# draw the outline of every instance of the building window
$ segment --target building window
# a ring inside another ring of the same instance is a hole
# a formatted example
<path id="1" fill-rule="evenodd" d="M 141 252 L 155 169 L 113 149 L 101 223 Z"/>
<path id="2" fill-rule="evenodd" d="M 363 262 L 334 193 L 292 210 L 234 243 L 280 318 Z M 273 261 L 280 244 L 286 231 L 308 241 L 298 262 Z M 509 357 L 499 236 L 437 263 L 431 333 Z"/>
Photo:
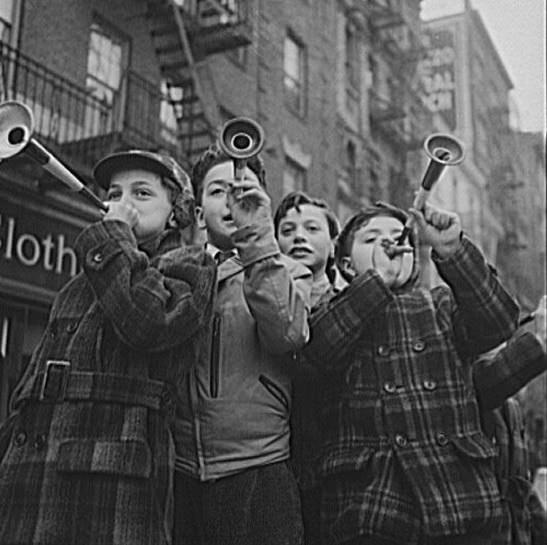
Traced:
<path id="1" fill-rule="evenodd" d="M 103 101 L 108 105 L 112 105 L 121 87 L 122 81 L 128 62 L 128 42 L 111 29 L 95 21 L 91 26 L 88 59 L 86 86 L 93 96 Z"/>
<path id="2" fill-rule="evenodd" d="M 354 142 L 348 142 L 346 149 L 346 163 L 345 167 L 348 184 L 356 195 L 360 194 L 359 182 L 357 174 L 356 159 L 356 148 Z"/>
<path id="3" fill-rule="evenodd" d="M 289 157 L 285 157 L 285 164 L 283 174 L 283 193 L 284 195 L 292 191 L 297 191 L 299 190 L 306 191 L 307 189 L 306 170 L 301 166 Z"/>
<path id="4" fill-rule="evenodd" d="M 306 60 L 304 47 L 289 34 L 285 37 L 284 52 L 284 82 L 286 102 L 291 109 L 300 115 L 305 115 L 305 96 Z"/>
<path id="5" fill-rule="evenodd" d="M 359 46 L 356 31 L 350 23 L 346 24 L 345 41 L 346 39 L 345 48 L 345 63 L 346 85 L 348 87 L 357 90 L 359 89 L 359 77 L 360 73 L 359 66 Z"/>

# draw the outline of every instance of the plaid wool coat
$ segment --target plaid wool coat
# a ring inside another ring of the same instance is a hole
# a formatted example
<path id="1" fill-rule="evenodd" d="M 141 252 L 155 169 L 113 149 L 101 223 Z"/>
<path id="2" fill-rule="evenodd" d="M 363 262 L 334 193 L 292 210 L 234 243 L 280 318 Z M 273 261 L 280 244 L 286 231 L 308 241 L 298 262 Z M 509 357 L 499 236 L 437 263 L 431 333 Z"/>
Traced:
<path id="1" fill-rule="evenodd" d="M 329 539 L 338 544 L 361 535 L 372 535 L 406 544 L 419 543 L 423 537 L 485 532 L 500 525 L 502 512 L 499 491 L 493 468 L 494 446 L 481 430 L 478 406 L 472 380 L 471 365 L 474 358 L 504 341 L 515 331 L 519 307 L 503 288 L 477 248 L 464 235 L 460 249 L 445 261 L 434 258 L 438 271 L 451 289 L 443 285 L 431 290 L 410 286 L 394 291 L 388 289 L 375 271 L 371 270 L 356 278 L 348 287 L 312 316 L 310 342 L 304 351 L 305 357 L 326 374 L 328 386 L 322 410 L 323 442 L 321 470 L 323 481 L 322 521 Z"/>
<path id="2" fill-rule="evenodd" d="M 113 220 L 100 222 L 85 229 L 76 242 L 84 270 L 62 289 L 53 304 L 47 328 L 14 395 L 14 411 L 1 431 L 0 474 L 0 543 L 34 545 L 159 545 L 171 543 L 172 507 L 172 474 L 174 470 L 174 448 L 169 428 L 176 386 L 191 364 L 200 345 L 199 330 L 210 319 L 215 271 L 212 260 L 201 251 L 180 247 L 180 239 L 166 235 L 159 245 L 140 252 L 128 224 Z"/>

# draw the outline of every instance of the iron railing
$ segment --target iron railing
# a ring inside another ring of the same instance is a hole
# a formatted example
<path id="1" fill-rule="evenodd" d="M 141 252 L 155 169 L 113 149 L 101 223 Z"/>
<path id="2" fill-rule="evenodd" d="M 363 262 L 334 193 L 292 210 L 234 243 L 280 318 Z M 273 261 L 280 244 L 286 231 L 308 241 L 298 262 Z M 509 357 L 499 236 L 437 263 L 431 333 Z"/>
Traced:
<path id="1" fill-rule="evenodd" d="M 33 112 L 35 121 L 34 134 L 55 153 L 74 167 L 88 173 L 94 163 L 106 154 L 117 149 L 136 147 L 147 149 L 164 149 L 182 160 L 178 151 L 177 131 L 173 111 L 168 99 L 155 84 L 144 79 L 134 72 L 127 71 L 118 90 L 111 101 L 95 97 L 90 90 L 71 81 L 6 44 L 0 41 L 0 100 L 18 100 L 29 106 Z"/>

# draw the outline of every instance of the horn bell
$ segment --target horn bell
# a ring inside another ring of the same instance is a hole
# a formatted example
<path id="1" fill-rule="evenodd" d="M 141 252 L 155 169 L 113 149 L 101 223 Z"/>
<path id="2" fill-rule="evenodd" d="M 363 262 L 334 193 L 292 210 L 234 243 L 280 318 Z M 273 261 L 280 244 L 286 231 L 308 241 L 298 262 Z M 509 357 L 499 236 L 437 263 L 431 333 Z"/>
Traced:
<path id="1" fill-rule="evenodd" d="M 230 120 L 225 123 L 220 131 L 219 142 L 220 147 L 226 154 L 235 159 L 247 159 L 259 153 L 263 147 L 264 143 L 264 132 L 261 126 L 252 119 L 244 117 L 239 117 Z"/>
<path id="2" fill-rule="evenodd" d="M 28 106 L 17 101 L 8 101 L 0 104 L 0 160 L 9 158 L 19 153 L 26 147 L 30 140 L 33 132 L 34 123 L 32 111 Z"/>
<path id="3" fill-rule="evenodd" d="M 424 143 L 424 150 L 431 160 L 446 166 L 451 166 L 459 164 L 464 159 L 464 144 L 451 135 L 440 133 L 434 133 L 427 137 Z"/>

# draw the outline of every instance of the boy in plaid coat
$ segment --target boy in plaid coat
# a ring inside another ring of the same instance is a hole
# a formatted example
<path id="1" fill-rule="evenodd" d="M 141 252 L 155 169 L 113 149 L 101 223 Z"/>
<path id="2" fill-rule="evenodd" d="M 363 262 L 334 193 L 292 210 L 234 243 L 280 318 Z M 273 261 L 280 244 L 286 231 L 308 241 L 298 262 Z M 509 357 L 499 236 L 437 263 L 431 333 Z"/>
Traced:
<path id="1" fill-rule="evenodd" d="M 350 285 L 311 317 L 311 340 L 303 353 L 328 376 L 328 387 L 322 413 L 324 428 L 321 471 L 323 479 L 322 521 L 327 541 L 339 543 L 459 544 L 488 543 L 490 533 L 500 525 L 502 511 L 499 491 L 493 468 L 494 446 L 481 430 L 477 401 L 472 382 L 471 365 L 476 356 L 508 339 L 516 328 L 518 308 L 484 260 L 482 254 L 461 231 L 458 215 L 426 207 L 425 212 L 412 211 L 422 243 L 433 247 L 432 258 L 448 287 L 442 286 L 429 290 L 417 286 L 417 264 L 412 247 L 394 247 L 408 218 L 402 210 L 380 203 L 352 217 L 338 239 L 336 261 Z"/>
<path id="2" fill-rule="evenodd" d="M 108 191 L 108 210 L 102 220 L 87 227 L 76 241 L 83 270 L 55 297 L 48 325 L 14 394 L 12 414 L 0 434 L 0 526 L 1 545 L 57 545 L 61 544 L 98 545 L 168 545 L 171 541 L 174 457 L 173 442 L 170 431 L 176 388 L 200 349 L 200 328 L 210 320 L 214 279 L 214 263 L 204 252 L 181 247 L 181 229 L 193 220 L 193 196 L 188 176 L 170 157 L 143 151 L 131 151 L 109 155 L 96 166 L 94 173 L 97 182 Z"/>

